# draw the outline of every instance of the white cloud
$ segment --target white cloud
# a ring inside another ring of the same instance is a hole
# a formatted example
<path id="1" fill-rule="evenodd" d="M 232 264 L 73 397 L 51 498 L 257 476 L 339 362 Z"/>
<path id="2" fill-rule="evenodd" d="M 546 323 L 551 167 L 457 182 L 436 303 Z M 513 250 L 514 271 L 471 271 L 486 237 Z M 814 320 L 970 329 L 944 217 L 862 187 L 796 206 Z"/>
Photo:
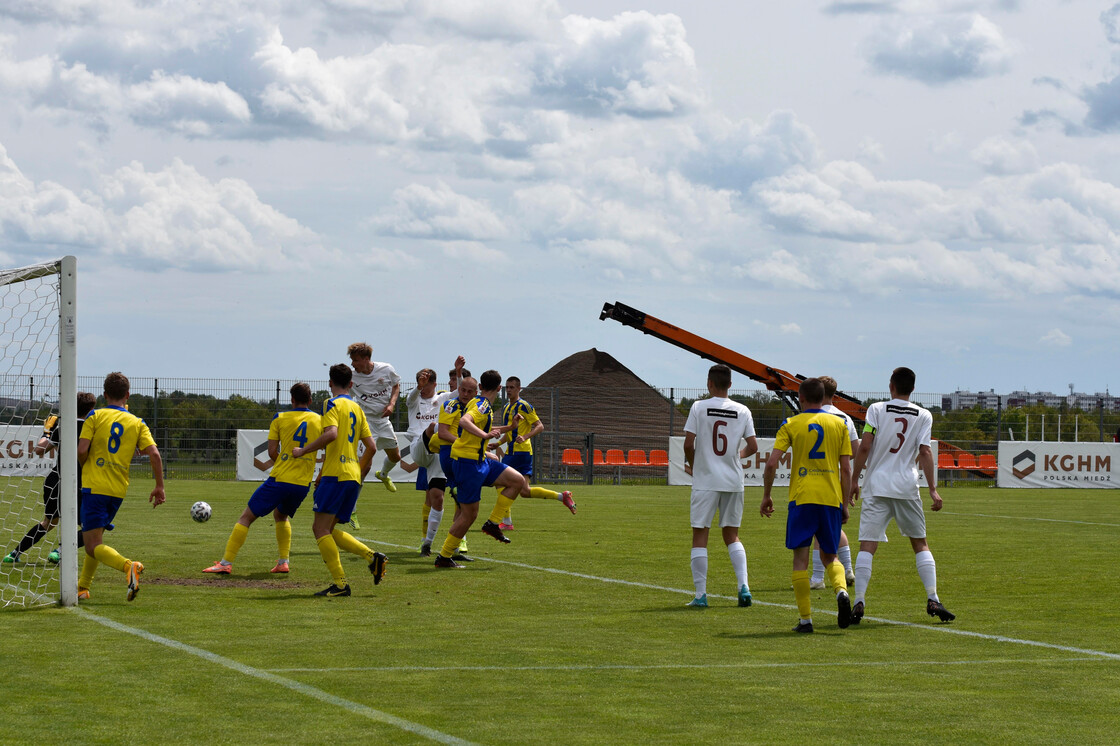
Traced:
<path id="1" fill-rule="evenodd" d="M 1033 145 L 1027 140 L 997 136 L 985 140 L 971 152 L 972 159 L 989 174 L 1001 175 L 1025 173 L 1037 170 L 1039 166 L 1038 154 Z"/>
<path id="2" fill-rule="evenodd" d="M 1040 338 L 1039 342 L 1052 347 L 1069 347 L 1072 343 L 1072 338 L 1061 330 L 1057 328 L 1051 330 Z"/>
<path id="3" fill-rule="evenodd" d="M 150 81 L 129 87 L 127 91 L 127 108 L 133 120 L 139 123 L 163 126 L 186 135 L 207 136 L 228 124 L 246 124 L 251 120 L 251 115 L 247 102 L 224 83 L 211 83 L 180 75 L 167 75 L 157 71 Z"/>
<path id="4" fill-rule="evenodd" d="M 222 179 L 214 183 L 177 158 L 163 170 L 149 173 L 138 161 L 100 178 L 96 189 L 79 195 L 53 182 L 35 183 L 24 175 L 0 145 L 0 237 L 34 251 L 34 246 L 77 246 L 153 268 L 178 267 L 195 271 L 242 269 L 266 270 L 284 265 L 293 248 L 316 248 L 314 234 L 260 200 L 252 188 L 241 179 Z"/>
<path id="5" fill-rule="evenodd" d="M 780 325 L 779 329 L 782 334 L 800 335 L 802 331 L 801 327 L 796 323 L 788 323 Z"/>
<path id="6" fill-rule="evenodd" d="M 692 49 L 686 41 L 684 25 L 676 15 L 655 15 L 641 11 L 618 14 L 610 21 L 574 15 L 563 18 L 563 38 L 539 49 L 533 71 L 536 89 L 551 106 L 568 109 L 588 115 L 619 113 L 640 116 L 663 116 L 677 114 L 697 107 L 705 101 Z"/>
<path id="7" fill-rule="evenodd" d="M 757 125 L 749 120 L 733 123 L 721 119 L 709 118 L 698 123 L 692 150 L 685 156 L 683 169 L 692 178 L 716 186 L 744 191 L 758 179 L 781 174 L 794 165 L 814 166 L 820 159 L 820 146 L 812 130 L 798 120 L 792 112 L 778 111 L 770 114 L 762 125 Z"/>
<path id="8" fill-rule="evenodd" d="M 478 241 L 504 237 L 507 232 L 502 220 L 485 203 L 454 192 L 447 184 L 439 181 L 434 188 L 419 184 L 412 184 L 395 191 L 393 195 L 393 205 L 382 214 L 370 221 L 373 228 L 379 232 L 390 235 L 447 240 L 471 240 Z"/>
<path id="9" fill-rule="evenodd" d="M 981 78 L 1001 74 L 1009 69 L 1013 46 L 1005 40 L 999 27 L 980 14 L 893 18 L 881 23 L 877 29 L 864 43 L 864 53 L 872 69 L 879 73 L 906 77 L 931 85 L 943 84 L 959 80 Z"/>

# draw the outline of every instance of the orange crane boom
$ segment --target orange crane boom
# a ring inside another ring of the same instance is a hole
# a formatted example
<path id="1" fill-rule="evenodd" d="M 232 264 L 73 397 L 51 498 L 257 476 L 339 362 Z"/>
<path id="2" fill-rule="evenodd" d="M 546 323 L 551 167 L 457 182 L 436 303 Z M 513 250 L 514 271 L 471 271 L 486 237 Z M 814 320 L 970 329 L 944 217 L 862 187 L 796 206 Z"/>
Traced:
<path id="1" fill-rule="evenodd" d="M 799 411 L 798 396 L 801 382 L 806 376 L 792 374 L 784 370 L 769 366 L 619 302 L 605 303 L 600 315 L 600 320 L 612 319 L 681 348 L 716 363 L 721 363 L 762 384 L 782 398 L 795 411 Z M 865 421 L 866 409 L 859 400 L 838 391 L 832 403 L 853 419 L 860 422 Z"/>

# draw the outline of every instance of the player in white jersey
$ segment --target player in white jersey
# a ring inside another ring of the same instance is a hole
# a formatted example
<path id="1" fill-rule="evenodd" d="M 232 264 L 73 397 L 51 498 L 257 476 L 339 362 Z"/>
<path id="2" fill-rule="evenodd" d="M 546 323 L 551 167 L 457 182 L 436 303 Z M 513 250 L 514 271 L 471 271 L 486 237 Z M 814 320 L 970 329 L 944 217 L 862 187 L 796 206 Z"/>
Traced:
<path id="1" fill-rule="evenodd" d="M 868 409 L 862 440 L 855 462 L 851 490 L 851 502 L 860 498 L 859 477 L 866 463 L 868 472 L 863 488 L 864 500 L 860 516 L 860 548 L 855 567 L 855 601 L 852 611 L 852 624 L 858 624 L 864 613 L 866 592 L 872 573 L 872 560 L 879 543 L 887 541 L 886 526 L 894 518 L 902 535 L 909 538 L 916 556 L 917 572 L 927 592 L 927 613 L 946 622 L 956 618 L 939 600 L 936 588 L 936 566 L 926 539 L 926 528 L 915 461 L 920 465 L 927 481 L 934 512 L 942 508 L 942 499 L 938 493 L 931 446 L 932 414 L 927 410 L 909 401 L 917 378 L 910 368 L 900 367 L 893 370 L 890 382 L 891 401 L 872 404 Z"/>
<path id="2" fill-rule="evenodd" d="M 374 476 L 380 480 L 391 493 L 397 489 L 388 475 L 395 464 L 402 460 L 391 419 L 400 395 L 400 378 L 393 366 L 387 363 L 372 361 L 372 348 L 366 343 L 349 344 L 347 352 L 351 359 L 353 370 L 353 382 L 351 395 L 364 411 L 377 448 L 385 452 L 386 458 Z"/>
<path id="3" fill-rule="evenodd" d="M 707 383 L 710 398 L 693 402 L 684 429 L 685 433 L 684 452 L 686 465 L 692 472 L 692 486 L 690 509 L 690 523 L 692 530 L 691 568 L 695 587 L 695 598 L 687 605 L 696 608 L 707 608 L 706 579 L 708 566 L 707 545 L 710 527 L 718 508 L 722 533 L 737 580 L 739 607 L 749 607 L 753 601 L 749 590 L 746 554 L 738 535 L 743 513 L 744 493 L 742 459 L 753 455 L 758 449 L 752 415 L 747 407 L 728 398 L 732 373 L 727 365 L 718 364 L 710 367 Z M 738 444 L 745 439 L 747 444 L 741 451 Z"/>
<path id="4" fill-rule="evenodd" d="M 820 376 L 819 380 L 825 385 L 825 397 L 822 409 L 826 412 L 837 415 L 844 420 L 848 430 L 853 454 L 857 452 L 859 438 L 855 424 L 850 417 L 832 403 L 838 387 L 836 380 L 829 376 Z M 826 588 L 825 577 L 825 568 L 820 556 L 818 541 L 814 538 L 812 557 L 813 572 L 810 581 L 810 589 L 821 590 Z M 841 530 L 837 557 L 845 569 L 846 581 L 851 586 L 854 582 L 854 573 L 849 542 L 845 532 Z M 843 509 L 843 522 L 847 523 L 849 516 L 846 500 Z"/>

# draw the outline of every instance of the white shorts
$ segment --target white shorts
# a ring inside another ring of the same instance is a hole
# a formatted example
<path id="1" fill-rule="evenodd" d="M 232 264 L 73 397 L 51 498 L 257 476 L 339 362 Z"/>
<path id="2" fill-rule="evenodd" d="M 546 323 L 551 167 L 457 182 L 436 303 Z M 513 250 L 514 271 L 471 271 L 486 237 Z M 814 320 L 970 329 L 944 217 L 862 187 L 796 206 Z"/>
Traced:
<path id="1" fill-rule="evenodd" d="M 443 475 L 439 462 L 438 453 L 431 453 L 428 449 L 424 441 L 422 436 L 417 436 L 413 441 L 409 449 L 409 454 L 413 462 L 418 466 L 426 469 L 428 473 L 429 479 L 435 476 L 442 477 Z"/>
<path id="2" fill-rule="evenodd" d="M 691 493 L 690 508 L 690 525 L 694 528 L 710 528 L 717 509 L 720 514 L 720 527 L 741 526 L 744 504 L 744 491 L 722 491 L 700 490 L 693 489 Z"/>
<path id="3" fill-rule="evenodd" d="M 864 496 L 861 501 L 859 533 L 859 541 L 887 542 L 886 529 L 889 522 L 893 518 L 903 536 L 910 538 L 926 538 L 926 528 L 924 512 L 920 501 L 903 498 Z"/>
<path id="4" fill-rule="evenodd" d="M 397 449 L 398 445 L 392 423 L 390 419 L 386 417 L 367 417 L 367 421 L 378 450 Z"/>

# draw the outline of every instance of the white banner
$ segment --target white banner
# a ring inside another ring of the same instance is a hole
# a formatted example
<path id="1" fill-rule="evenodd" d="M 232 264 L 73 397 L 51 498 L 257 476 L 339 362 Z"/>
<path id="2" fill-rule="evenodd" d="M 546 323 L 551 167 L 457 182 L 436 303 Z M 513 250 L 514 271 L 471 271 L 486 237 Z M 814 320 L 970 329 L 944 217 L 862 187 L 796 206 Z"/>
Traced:
<path id="1" fill-rule="evenodd" d="M 999 442 L 997 486 L 1013 488 L 1120 488 L 1120 444 L 1112 443 L 1010 442 Z"/>
<path id="2" fill-rule="evenodd" d="M 263 466 L 269 459 L 267 451 L 268 430 L 237 430 L 236 478 L 240 481 L 264 481 L 269 477 L 270 467 Z M 415 482 L 416 473 L 407 473 L 396 464 L 389 474 L 394 482 Z M 396 435 L 403 457 L 410 441 L 410 433 L 397 432 Z M 373 473 L 381 464 L 385 457 L 381 454 L 374 454 L 372 470 L 365 481 L 375 481 Z M 316 474 L 323 460 L 323 451 L 318 451 Z M 359 458 L 365 447 L 359 444 Z"/>
<path id="3" fill-rule="evenodd" d="M 774 438 L 757 438 L 759 451 L 747 459 L 740 460 L 744 467 L 744 486 L 763 486 L 764 469 L 774 442 Z M 691 476 L 684 471 L 684 453 L 683 449 L 684 437 L 670 437 L 669 442 L 669 485 L 691 485 Z M 791 455 L 788 450 L 780 459 L 774 482 L 774 486 L 789 486 Z M 938 446 L 937 441 L 931 441 L 934 464 L 937 464 Z M 919 484 L 922 488 L 927 486 L 924 475 L 919 468 Z M 745 447 L 745 441 L 740 441 L 738 449 Z M 866 469 L 861 478 L 861 485 L 866 474 Z"/>
<path id="4" fill-rule="evenodd" d="M 49 449 L 41 456 L 35 455 L 34 448 L 43 432 L 43 425 L 0 426 L 0 475 L 8 477 L 17 476 L 42 477 L 47 475 L 56 464 L 57 456 L 54 449 Z"/>

